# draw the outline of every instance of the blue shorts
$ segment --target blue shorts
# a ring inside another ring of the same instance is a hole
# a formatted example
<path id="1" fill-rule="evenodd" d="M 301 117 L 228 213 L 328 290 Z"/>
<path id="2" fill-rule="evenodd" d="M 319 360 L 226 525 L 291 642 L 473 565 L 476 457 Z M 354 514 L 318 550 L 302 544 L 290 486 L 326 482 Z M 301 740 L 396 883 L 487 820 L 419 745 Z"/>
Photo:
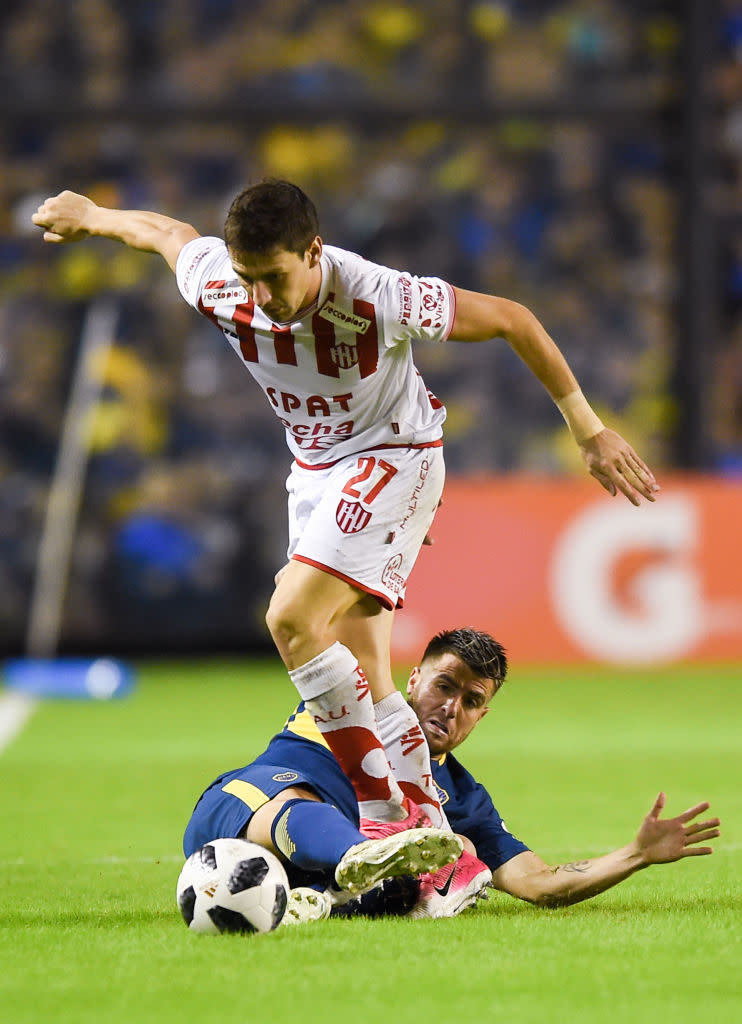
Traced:
<path id="1" fill-rule="evenodd" d="M 351 821 L 358 826 L 358 806 L 352 786 L 335 759 L 327 749 L 316 743 L 279 733 L 264 753 L 249 765 L 220 776 L 201 796 L 186 828 L 183 843 L 186 858 L 214 838 L 237 837 L 243 833 L 255 811 L 287 788 L 302 786 L 312 789 L 325 802 L 333 804 Z"/>

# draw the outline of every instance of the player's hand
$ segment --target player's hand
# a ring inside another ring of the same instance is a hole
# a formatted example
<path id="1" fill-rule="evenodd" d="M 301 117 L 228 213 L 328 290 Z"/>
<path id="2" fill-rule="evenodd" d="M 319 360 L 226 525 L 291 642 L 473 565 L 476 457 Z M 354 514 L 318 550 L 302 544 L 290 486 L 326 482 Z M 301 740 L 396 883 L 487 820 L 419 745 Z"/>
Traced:
<path id="1" fill-rule="evenodd" d="M 32 217 L 33 223 L 45 229 L 43 237 L 45 241 L 53 243 L 64 243 L 78 241 L 87 237 L 89 233 L 85 223 L 97 206 L 88 198 L 70 191 L 65 191 L 44 201 Z"/>
<path id="2" fill-rule="evenodd" d="M 591 475 L 614 497 L 620 490 L 634 506 L 640 506 L 642 497 L 654 503 L 656 494 L 660 488 L 651 470 L 639 457 L 630 445 L 616 432 L 606 428 L 592 437 L 580 443 L 580 450 Z"/>
<path id="3" fill-rule="evenodd" d="M 660 791 L 652 808 L 641 825 L 635 842 L 644 864 L 670 863 L 688 856 L 708 855 L 713 852 L 711 847 L 694 845 L 700 843 L 706 843 L 720 834 L 720 821 L 717 817 L 699 822 L 694 820 L 710 807 L 708 802 L 703 802 L 690 808 L 675 818 L 660 819 L 661 812 L 665 805 L 666 798 L 664 793 Z"/>

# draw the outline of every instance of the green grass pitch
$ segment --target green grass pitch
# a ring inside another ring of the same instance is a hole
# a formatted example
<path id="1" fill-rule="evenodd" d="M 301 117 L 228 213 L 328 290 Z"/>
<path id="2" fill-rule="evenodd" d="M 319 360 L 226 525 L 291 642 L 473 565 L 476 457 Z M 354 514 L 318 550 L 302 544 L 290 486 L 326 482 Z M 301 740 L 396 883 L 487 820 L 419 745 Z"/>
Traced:
<path id="1" fill-rule="evenodd" d="M 364 1024 L 377 1018 L 422 1022 L 499 1020 L 520 1024 L 629 1024 L 742 1020 L 742 768 L 740 720 L 742 670 L 739 666 L 674 668 L 651 672 L 602 669 L 514 670 L 489 715 L 460 751 L 462 760 L 489 788 L 510 829 L 551 863 L 594 855 L 628 842 L 659 789 L 666 789 L 670 814 L 708 797 L 724 828 L 713 855 L 649 869 L 586 904 L 543 911 L 500 895 L 455 920 L 332 921 L 257 937 L 194 935 L 184 927 L 174 903 L 182 831 L 197 796 L 218 772 L 241 765 L 259 752 L 293 707 L 293 691 L 278 662 L 142 663 L 135 694 L 115 703 L 46 702 L 0 756 L 2 898 L 0 904 L 0 1018 L 8 1024 L 167 1024 L 171 1021 Z"/>

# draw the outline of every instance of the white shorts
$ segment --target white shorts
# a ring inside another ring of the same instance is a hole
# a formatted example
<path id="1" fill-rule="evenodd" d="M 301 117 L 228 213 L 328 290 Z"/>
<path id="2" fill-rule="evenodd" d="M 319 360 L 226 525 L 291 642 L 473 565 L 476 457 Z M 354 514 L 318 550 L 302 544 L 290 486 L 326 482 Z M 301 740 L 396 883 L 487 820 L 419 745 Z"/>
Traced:
<path id="1" fill-rule="evenodd" d="M 313 565 L 342 579 L 377 598 L 384 607 L 392 609 L 403 604 L 407 580 L 435 514 L 442 494 L 445 473 L 442 446 L 421 448 L 382 448 L 349 456 L 325 469 L 308 469 L 294 463 L 286 484 L 288 492 L 289 536 L 288 557 Z"/>

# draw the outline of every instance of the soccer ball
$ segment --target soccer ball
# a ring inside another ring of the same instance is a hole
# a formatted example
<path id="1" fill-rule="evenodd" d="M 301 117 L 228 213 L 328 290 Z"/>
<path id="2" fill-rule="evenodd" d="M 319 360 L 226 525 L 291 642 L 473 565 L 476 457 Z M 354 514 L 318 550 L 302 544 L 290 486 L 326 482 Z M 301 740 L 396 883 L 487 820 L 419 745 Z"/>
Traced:
<path id="1" fill-rule="evenodd" d="M 238 838 L 219 838 L 208 843 L 187 859 L 178 878 L 176 894 L 178 906 L 187 925 L 193 931 L 216 934 L 223 932 L 262 933 L 274 930 L 283 918 L 287 903 L 289 884 L 285 869 L 274 855 L 257 844 Z"/>

